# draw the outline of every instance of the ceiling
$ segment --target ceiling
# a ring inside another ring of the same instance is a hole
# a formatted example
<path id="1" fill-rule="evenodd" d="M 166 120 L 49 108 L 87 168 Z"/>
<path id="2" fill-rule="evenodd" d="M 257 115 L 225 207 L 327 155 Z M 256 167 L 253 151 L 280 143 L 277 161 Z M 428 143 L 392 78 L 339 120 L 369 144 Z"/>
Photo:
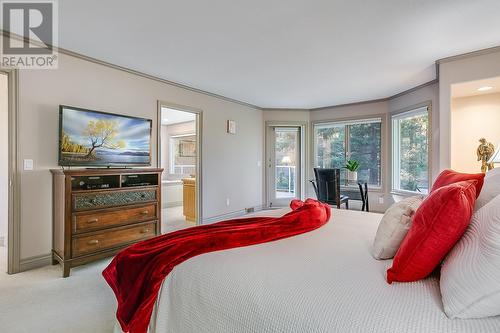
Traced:
<path id="1" fill-rule="evenodd" d="M 190 121 L 195 121 L 196 117 L 195 113 L 186 112 L 168 108 L 162 107 L 161 111 L 162 121 L 162 125 L 170 125 L 187 122 Z"/>
<path id="2" fill-rule="evenodd" d="M 452 85 L 452 90 L 451 94 L 453 98 L 474 96 L 495 93 L 500 93 L 500 77 L 495 77 L 493 78 L 485 79 L 467 82 Z M 491 89 L 481 91 L 480 88 L 485 88 L 487 87 L 491 87 Z"/>
<path id="3" fill-rule="evenodd" d="M 355 0 L 300 0 L 278 1 L 258 0 L 246 1 L 224 0 L 203 1 L 181 0 L 154 1 L 92 0 L 59 0 L 59 44 L 63 48 L 199 89 L 262 107 L 279 108 L 313 108 L 383 98 L 435 79 L 435 60 L 445 57 L 500 45 L 500 0 L 391 0 L 377 1 Z"/>

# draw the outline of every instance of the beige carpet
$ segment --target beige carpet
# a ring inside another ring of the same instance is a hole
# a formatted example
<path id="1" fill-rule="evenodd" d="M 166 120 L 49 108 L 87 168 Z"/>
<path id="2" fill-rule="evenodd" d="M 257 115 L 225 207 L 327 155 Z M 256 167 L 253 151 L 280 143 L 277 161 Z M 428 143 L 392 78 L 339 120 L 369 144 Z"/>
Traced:
<path id="1" fill-rule="evenodd" d="M 162 233 L 166 233 L 171 231 L 180 229 L 188 227 L 194 226 L 194 223 L 190 223 L 186 221 L 183 212 L 183 206 L 179 206 L 175 207 L 167 208 L 162 210 Z"/>
<path id="2" fill-rule="evenodd" d="M 59 265 L 45 267 L 13 275 L 6 274 L 6 248 L 0 246 L 0 333 L 102 333 L 113 332 L 116 304 L 114 295 L 102 277 L 101 273 L 111 259 L 104 260 L 72 269 L 70 277 L 65 279 L 61 277 L 62 271 Z M 167 232 L 193 226 L 185 222 L 182 213 L 182 206 L 163 210 L 162 232 Z"/>
<path id="3" fill-rule="evenodd" d="M 116 304 L 114 295 L 102 277 L 101 273 L 111 259 L 104 260 L 72 269 L 70 277 L 65 279 L 61 277 L 62 271 L 59 265 L 45 267 L 13 275 L 6 274 L 6 248 L 0 246 L 0 333 L 100 333 L 113 332 Z M 182 208 L 177 208 L 164 210 L 162 228 L 163 233 L 169 232 L 191 226 L 183 221 Z"/>
<path id="4" fill-rule="evenodd" d="M 8 333 L 43 333 L 99 333 L 112 332 L 114 324 L 114 314 L 116 310 L 114 295 L 101 276 L 101 272 L 111 259 L 108 259 L 72 269 L 70 278 L 62 279 L 60 266 L 50 266 L 14 275 L 0 274 L 0 331 Z M 4 257 L 5 248 L 0 248 L 1 255 Z"/>

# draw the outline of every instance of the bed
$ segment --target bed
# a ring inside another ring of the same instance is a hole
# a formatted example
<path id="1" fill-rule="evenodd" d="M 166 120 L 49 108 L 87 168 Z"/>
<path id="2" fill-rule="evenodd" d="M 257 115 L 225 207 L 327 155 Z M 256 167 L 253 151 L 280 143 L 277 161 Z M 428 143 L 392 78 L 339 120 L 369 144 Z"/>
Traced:
<path id="1" fill-rule="evenodd" d="M 392 261 L 377 261 L 370 256 L 370 249 L 382 214 L 334 209 L 330 223 L 317 230 L 290 238 L 263 244 L 204 254 L 188 260 L 175 268 L 163 283 L 150 322 L 149 333 L 178 333 L 201 332 L 205 333 L 242 332 L 260 333 L 271 332 L 450 332 L 500 332 L 500 317 L 472 320 L 449 320 L 443 312 L 438 280 L 436 276 L 418 282 L 386 284 L 385 272 Z M 262 216 L 279 216 L 286 213 L 288 208 L 254 214 Z M 117 323 L 114 332 L 122 332 Z"/>

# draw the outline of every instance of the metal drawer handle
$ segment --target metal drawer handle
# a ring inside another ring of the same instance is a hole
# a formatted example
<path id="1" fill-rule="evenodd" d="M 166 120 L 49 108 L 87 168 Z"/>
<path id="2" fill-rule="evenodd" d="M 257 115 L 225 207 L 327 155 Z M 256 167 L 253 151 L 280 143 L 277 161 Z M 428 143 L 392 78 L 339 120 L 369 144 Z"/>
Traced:
<path id="1" fill-rule="evenodd" d="M 91 245 L 95 245 L 99 244 L 99 240 L 91 240 L 86 244 Z"/>
<path id="2" fill-rule="evenodd" d="M 90 224 L 97 223 L 99 221 L 98 218 L 93 218 L 95 219 L 91 219 L 86 222 Z"/>
<path id="3" fill-rule="evenodd" d="M 145 210 L 141 212 L 142 215 L 146 215 L 150 212 L 147 210 Z"/>
<path id="4" fill-rule="evenodd" d="M 149 233 L 150 231 L 150 229 L 149 228 L 145 228 L 141 230 L 141 233 Z"/>

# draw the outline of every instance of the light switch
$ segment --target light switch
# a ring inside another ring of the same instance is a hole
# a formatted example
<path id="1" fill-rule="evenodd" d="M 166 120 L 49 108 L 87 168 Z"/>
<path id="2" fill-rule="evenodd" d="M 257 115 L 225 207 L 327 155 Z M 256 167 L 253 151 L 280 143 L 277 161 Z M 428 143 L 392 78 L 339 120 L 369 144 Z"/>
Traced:
<path id="1" fill-rule="evenodd" d="M 34 163 L 32 159 L 24 159 L 24 170 L 27 171 L 32 171 L 34 167 Z"/>

